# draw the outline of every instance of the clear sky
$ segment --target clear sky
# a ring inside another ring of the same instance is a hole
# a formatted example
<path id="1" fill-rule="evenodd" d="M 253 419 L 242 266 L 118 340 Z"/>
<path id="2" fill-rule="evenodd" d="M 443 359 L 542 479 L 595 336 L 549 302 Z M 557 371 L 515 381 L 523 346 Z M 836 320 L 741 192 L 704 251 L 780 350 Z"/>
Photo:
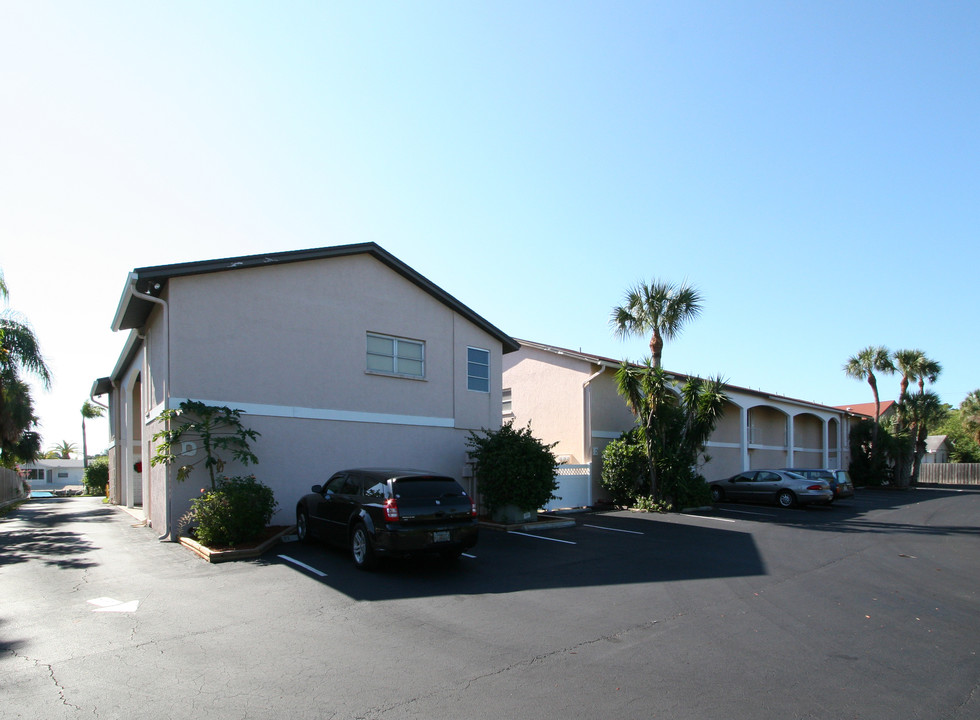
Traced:
<path id="1" fill-rule="evenodd" d="M 109 330 L 128 272 L 137 267 L 368 241 L 376 242 L 514 337 L 637 361 L 647 353 L 646 339 L 619 341 L 609 330 L 609 312 L 636 280 L 690 281 L 705 295 L 704 313 L 664 350 L 665 367 L 830 405 L 869 402 L 870 389 L 841 373 L 845 360 L 867 345 L 922 349 L 945 366 L 935 390 L 953 406 L 980 385 L 977 276 L 980 265 L 980 4 L 973 2 L 528 2 L 57 2 L 6 0 L 0 4 L 0 259 L 13 307 L 31 321 L 55 377 L 52 391 L 35 393 L 46 448 L 65 439 L 81 446 L 80 408 L 96 378 L 110 374 L 126 337 Z M 89 423 L 90 452 L 107 446 L 107 424 Z M 897 377 L 880 381 L 883 398 L 897 396 Z"/>

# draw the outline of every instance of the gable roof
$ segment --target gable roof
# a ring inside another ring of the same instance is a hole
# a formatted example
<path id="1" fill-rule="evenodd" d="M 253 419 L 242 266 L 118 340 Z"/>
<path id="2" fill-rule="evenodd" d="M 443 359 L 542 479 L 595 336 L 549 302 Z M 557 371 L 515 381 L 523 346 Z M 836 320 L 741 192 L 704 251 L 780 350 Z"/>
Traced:
<path id="1" fill-rule="evenodd" d="M 409 281 L 501 342 L 505 354 L 519 349 L 518 342 L 375 243 L 371 242 L 311 249 L 137 268 L 130 274 L 120 300 L 112 325 L 114 331 L 139 328 L 144 326 L 156 303 L 145 296 L 158 298 L 166 282 L 172 278 L 308 261 L 362 255 L 369 255 Z"/>
<path id="2" fill-rule="evenodd" d="M 561 356 L 567 356 L 612 369 L 617 369 L 622 365 L 623 361 L 582 352 L 543 344 L 522 339 L 517 340 L 520 345 L 552 353 Z M 818 403 L 780 395 L 760 390 L 755 390 L 734 385 L 724 381 L 724 387 L 740 393 L 752 396 L 781 401 L 824 410 L 832 410 L 840 412 L 843 408 L 829 406 Z M 693 376 L 668 370 L 666 372 L 676 380 L 683 382 Z"/>
<path id="3" fill-rule="evenodd" d="M 945 445 L 947 445 L 948 435 L 931 435 L 926 437 L 926 449 L 927 453 L 936 453 Z"/>
<path id="4" fill-rule="evenodd" d="M 864 416 L 873 419 L 875 410 L 875 404 L 871 402 L 869 403 L 861 403 L 848 405 L 836 406 L 837 409 L 844 410 L 851 413 Z M 880 416 L 884 417 L 896 402 L 888 400 L 880 402 Z"/>

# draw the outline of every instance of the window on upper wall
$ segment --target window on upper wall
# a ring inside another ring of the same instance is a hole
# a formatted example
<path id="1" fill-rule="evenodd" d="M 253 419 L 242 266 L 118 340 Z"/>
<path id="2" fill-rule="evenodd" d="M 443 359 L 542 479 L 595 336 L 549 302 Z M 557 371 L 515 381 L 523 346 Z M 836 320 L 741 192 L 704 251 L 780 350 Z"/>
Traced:
<path id="1" fill-rule="evenodd" d="M 490 365 L 490 351 L 483 349 L 469 347 L 467 350 L 467 386 L 468 390 L 479 392 L 489 393 L 490 389 L 489 373 Z"/>
<path id="2" fill-rule="evenodd" d="M 502 392 L 502 413 L 505 418 L 513 415 L 512 398 L 512 389 L 506 387 Z"/>
<path id="3" fill-rule="evenodd" d="M 419 341 L 368 333 L 367 338 L 367 368 L 369 372 L 395 375 L 413 378 L 424 378 L 424 343 Z"/>

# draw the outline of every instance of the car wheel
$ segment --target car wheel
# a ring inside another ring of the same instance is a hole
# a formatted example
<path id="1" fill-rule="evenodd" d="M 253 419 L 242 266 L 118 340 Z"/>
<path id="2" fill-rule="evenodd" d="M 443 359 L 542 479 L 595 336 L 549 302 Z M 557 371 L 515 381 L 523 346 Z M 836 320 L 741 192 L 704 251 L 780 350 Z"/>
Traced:
<path id="1" fill-rule="evenodd" d="M 777 496 L 777 501 L 780 506 L 784 508 L 789 508 L 794 506 L 796 502 L 795 495 L 789 490 L 784 489 L 779 492 Z"/>
<path id="2" fill-rule="evenodd" d="M 711 486 L 710 491 L 711 503 L 718 503 L 724 501 L 724 493 L 722 489 L 716 486 Z"/>
<path id="3" fill-rule="evenodd" d="M 300 541 L 304 542 L 308 541 L 309 537 L 308 517 L 305 510 L 297 510 L 296 527 L 296 533 Z"/>
<path id="4" fill-rule="evenodd" d="M 358 569 L 367 570 L 373 569 L 377 563 L 377 559 L 366 527 L 363 523 L 359 523 L 355 526 L 351 536 L 351 552 L 353 563 Z"/>

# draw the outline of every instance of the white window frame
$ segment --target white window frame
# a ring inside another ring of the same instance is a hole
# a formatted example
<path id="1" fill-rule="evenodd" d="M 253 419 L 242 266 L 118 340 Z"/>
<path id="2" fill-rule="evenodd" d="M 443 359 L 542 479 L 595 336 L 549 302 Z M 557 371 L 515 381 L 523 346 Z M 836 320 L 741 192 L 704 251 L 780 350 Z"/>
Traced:
<path id="1" fill-rule="evenodd" d="M 425 345 L 424 341 L 417 340 L 378 333 L 368 332 L 366 338 L 366 362 L 372 356 L 390 358 L 392 362 L 392 371 L 366 367 L 366 373 L 420 380 L 425 380 Z M 406 355 L 401 357 L 407 362 L 419 363 L 421 367 L 421 373 L 407 372 L 399 368 L 399 344 L 414 346 L 418 347 L 420 357 L 414 358 Z M 392 341 L 392 355 L 372 352 L 370 348 L 370 338 Z"/>
<path id="2" fill-rule="evenodd" d="M 491 354 L 489 349 L 467 346 L 467 391 L 478 392 L 488 394 L 491 386 L 490 377 Z M 486 363 L 472 361 L 470 358 L 470 351 L 476 351 L 485 354 L 486 359 Z M 472 374 L 471 369 L 473 366 L 486 367 L 486 378 Z M 486 382 L 486 389 L 472 387 L 471 381 L 478 381 L 481 383 Z"/>

